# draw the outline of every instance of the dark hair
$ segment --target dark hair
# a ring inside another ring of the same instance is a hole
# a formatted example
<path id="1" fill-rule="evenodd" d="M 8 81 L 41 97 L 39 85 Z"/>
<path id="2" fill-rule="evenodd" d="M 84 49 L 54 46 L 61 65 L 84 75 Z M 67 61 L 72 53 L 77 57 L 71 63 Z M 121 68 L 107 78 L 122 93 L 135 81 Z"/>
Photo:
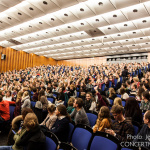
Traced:
<path id="1" fill-rule="evenodd" d="M 120 94 L 122 95 L 126 92 L 124 88 L 120 88 Z"/>
<path id="2" fill-rule="evenodd" d="M 144 85 L 147 90 L 149 87 L 150 86 L 146 83 L 142 84 Z"/>
<path id="3" fill-rule="evenodd" d="M 150 110 L 147 110 L 145 113 L 145 119 L 148 119 L 150 123 Z"/>
<path id="4" fill-rule="evenodd" d="M 33 87 L 32 90 L 33 92 L 37 92 L 37 88 L 35 87 Z"/>
<path id="5" fill-rule="evenodd" d="M 48 104 L 47 110 L 51 113 L 53 113 L 56 109 L 55 105 L 54 104 L 50 104 L 49 106 Z"/>
<path id="6" fill-rule="evenodd" d="M 136 90 L 137 86 L 136 83 L 135 85 L 134 83 L 133 86 Z"/>
<path id="7" fill-rule="evenodd" d="M 83 100 L 80 98 L 76 98 L 76 104 L 78 104 L 78 106 L 80 109 L 83 105 Z"/>
<path id="8" fill-rule="evenodd" d="M 21 112 L 23 120 L 24 120 L 25 116 L 29 113 L 33 113 L 33 110 L 30 108 L 23 108 Z"/>
<path id="9" fill-rule="evenodd" d="M 47 91 L 50 91 L 47 93 L 52 93 L 52 88 L 51 87 L 47 87 Z"/>
<path id="10" fill-rule="evenodd" d="M 38 98 L 39 102 L 41 97 L 41 96 L 45 96 L 45 91 L 44 90 L 40 90 Z"/>
<path id="11" fill-rule="evenodd" d="M 145 99 L 149 100 L 149 92 L 148 91 L 144 91 L 142 94 L 144 98 L 147 98 Z"/>
<path id="12" fill-rule="evenodd" d="M 61 104 L 57 106 L 57 108 L 61 115 L 66 116 L 71 123 L 71 118 L 67 111 L 66 107 L 64 107 L 66 106 Z"/>
<path id="13" fill-rule="evenodd" d="M 126 83 L 130 85 L 131 84 L 130 80 L 127 80 Z"/>
<path id="14" fill-rule="evenodd" d="M 141 97 L 139 98 L 141 99 L 142 98 L 142 94 L 144 91 L 145 90 L 141 87 L 138 88 L 137 96 Z"/>
<path id="15" fill-rule="evenodd" d="M 71 97 L 68 101 L 68 106 L 73 106 L 73 105 L 75 98 Z"/>
<path id="16" fill-rule="evenodd" d="M 137 115 L 141 121 L 143 117 L 142 116 L 142 111 L 140 109 L 139 105 L 137 101 L 134 97 L 130 97 L 126 100 L 125 109 L 125 117 L 132 117 L 133 120 L 133 117 Z"/>
<path id="17" fill-rule="evenodd" d="M 3 99 L 3 98 L 1 94 L 0 97 L 0 103 Z"/>
<path id="18" fill-rule="evenodd" d="M 123 113 L 124 110 L 122 106 L 118 105 L 113 105 L 111 109 L 111 113 L 115 113 L 118 114 Z"/>
<path id="19" fill-rule="evenodd" d="M 126 87 L 128 86 L 124 83 L 122 83 L 123 87 L 127 88 Z"/>

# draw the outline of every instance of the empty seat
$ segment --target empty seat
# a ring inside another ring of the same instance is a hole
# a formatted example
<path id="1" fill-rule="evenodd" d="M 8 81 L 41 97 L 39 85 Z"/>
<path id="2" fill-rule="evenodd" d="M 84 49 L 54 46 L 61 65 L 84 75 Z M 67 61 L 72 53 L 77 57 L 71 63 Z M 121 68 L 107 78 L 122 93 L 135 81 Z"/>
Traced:
<path id="1" fill-rule="evenodd" d="M 88 112 L 86 113 L 91 127 L 93 127 L 95 125 L 97 118 L 98 114 L 95 112 L 96 113 Z"/>

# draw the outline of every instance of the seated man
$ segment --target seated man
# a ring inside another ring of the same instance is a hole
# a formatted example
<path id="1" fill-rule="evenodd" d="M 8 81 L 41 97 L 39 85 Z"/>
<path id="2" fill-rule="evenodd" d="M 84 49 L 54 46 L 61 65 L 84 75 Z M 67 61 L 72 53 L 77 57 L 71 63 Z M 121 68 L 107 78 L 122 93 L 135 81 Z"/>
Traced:
<path id="1" fill-rule="evenodd" d="M 142 128 L 138 134 L 137 137 L 139 138 L 135 138 L 133 142 L 140 142 L 145 144 L 141 146 L 144 147 L 148 149 L 150 149 L 150 145 L 146 143 L 149 143 L 150 137 L 150 110 L 149 110 L 145 112 L 143 120 L 144 120 L 144 124 Z"/>
<path id="2" fill-rule="evenodd" d="M 73 107 L 75 108 L 73 112 L 71 114 L 71 119 L 72 117 L 75 122 L 75 124 L 82 124 L 89 125 L 89 121 L 85 111 L 83 107 L 83 100 L 80 98 L 76 98 L 74 102 Z"/>
<path id="3" fill-rule="evenodd" d="M 110 129 L 106 130 L 106 132 L 114 136 L 120 140 L 121 141 L 131 141 L 131 137 L 128 138 L 128 135 L 134 135 L 134 131 L 133 126 L 131 123 L 132 122 L 126 122 L 128 121 L 124 118 L 123 113 L 124 110 L 122 106 L 118 105 L 113 105 L 115 106 L 112 106 L 111 112 L 115 120 L 112 124 L 112 130 Z"/>

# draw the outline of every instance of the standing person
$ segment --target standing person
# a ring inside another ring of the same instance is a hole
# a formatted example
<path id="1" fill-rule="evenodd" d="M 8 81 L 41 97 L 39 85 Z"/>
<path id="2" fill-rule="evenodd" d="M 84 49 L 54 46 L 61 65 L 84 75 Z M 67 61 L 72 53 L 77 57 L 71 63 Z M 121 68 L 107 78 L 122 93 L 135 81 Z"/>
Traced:
<path id="1" fill-rule="evenodd" d="M 55 112 L 57 117 L 58 117 L 56 120 L 56 121 L 52 127 L 50 131 L 54 133 L 58 138 L 60 141 L 67 142 L 69 133 L 69 122 L 71 122 L 71 120 L 70 116 L 67 112 L 66 107 L 64 105 L 60 104 L 61 105 L 58 105 Z"/>
<path id="2" fill-rule="evenodd" d="M 75 124 L 82 124 L 89 125 L 89 121 L 85 111 L 83 107 L 83 100 L 80 98 L 76 98 L 74 102 L 73 107 L 75 108 L 73 112 L 71 113 L 71 117 L 75 122 Z"/>
<path id="3" fill-rule="evenodd" d="M 125 83 L 128 78 L 129 73 L 127 67 L 128 66 L 125 66 L 123 71 L 122 72 L 123 82 Z"/>
<path id="4" fill-rule="evenodd" d="M 105 128 L 109 129 L 110 127 L 111 129 L 111 121 L 109 108 L 106 106 L 102 106 L 98 115 L 98 118 L 94 127 L 93 128 L 93 132 L 95 133 L 97 131 L 105 132 Z"/>

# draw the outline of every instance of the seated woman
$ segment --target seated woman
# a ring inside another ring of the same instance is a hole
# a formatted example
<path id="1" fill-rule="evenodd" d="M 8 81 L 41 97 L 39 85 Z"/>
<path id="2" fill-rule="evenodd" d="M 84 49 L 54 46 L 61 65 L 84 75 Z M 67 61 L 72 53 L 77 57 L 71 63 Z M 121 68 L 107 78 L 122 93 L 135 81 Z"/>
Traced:
<path id="1" fill-rule="evenodd" d="M 55 112 L 57 117 L 58 117 L 56 121 L 51 129 L 51 133 L 52 132 L 57 136 L 60 141 L 67 142 L 69 131 L 69 123 L 71 120 L 70 115 L 68 114 L 65 106 L 60 104 L 61 105 L 58 105 Z"/>
<path id="2" fill-rule="evenodd" d="M 23 94 L 21 101 L 22 105 L 21 103 L 21 108 L 30 108 L 31 106 L 29 105 L 31 105 L 29 93 L 28 91 L 25 91 Z"/>
<path id="3" fill-rule="evenodd" d="M 40 129 L 40 127 L 38 123 L 38 120 L 35 114 L 33 113 L 28 113 L 25 118 L 24 120 L 24 124 L 23 125 L 25 128 L 25 130 L 19 131 L 15 134 L 14 139 L 15 139 L 15 143 L 12 147 L 10 146 L 2 146 L 1 145 L 0 150 L 16 150 L 20 149 L 18 150 L 23 150 L 24 148 L 28 150 L 34 150 L 32 149 L 41 150 L 45 150 L 45 146 L 46 138 L 44 134 Z"/>
<path id="4" fill-rule="evenodd" d="M 134 97 L 131 97 L 126 100 L 125 109 L 125 118 L 128 120 L 134 121 L 135 122 L 139 122 L 137 123 L 142 124 L 143 116 L 142 115 L 142 111 L 141 111 L 138 103 Z"/>
<path id="5" fill-rule="evenodd" d="M 114 100 L 117 96 L 115 91 L 114 88 L 109 88 L 109 99 L 110 99 Z"/>
<path id="6" fill-rule="evenodd" d="M 68 104 L 67 111 L 70 115 L 74 109 L 73 104 L 75 100 L 76 99 L 72 97 L 68 100 Z"/>
<path id="7" fill-rule="evenodd" d="M 121 97 L 124 101 L 125 100 L 130 97 L 129 96 L 128 94 L 127 94 L 125 89 L 124 88 L 120 88 L 120 91 Z"/>
<path id="8" fill-rule="evenodd" d="M 137 91 L 137 96 L 135 97 L 137 101 L 141 101 L 142 99 L 142 94 L 144 91 L 145 90 L 141 87 L 139 87 Z"/>
<path id="9" fill-rule="evenodd" d="M 109 108 L 106 106 L 102 106 L 98 115 L 98 118 L 94 127 L 93 128 L 93 132 L 95 133 L 97 131 L 105 132 L 105 128 L 109 128 L 107 129 L 111 128 L 111 121 Z"/>
<path id="10" fill-rule="evenodd" d="M 92 111 L 96 111 L 96 102 L 92 95 L 92 93 L 88 92 L 86 95 L 86 97 L 84 107 L 85 111 L 91 110 Z"/>
<path id="11" fill-rule="evenodd" d="M 45 126 L 48 130 L 49 128 L 49 131 L 55 122 L 57 118 L 57 116 L 55 114 L 55 105 L 53 104 L 49 104 L 47 110 L 48 110 L 48 114 L 44 121 L 39 125 Z"/>
<path id="12" fill-rule="evenodd" d="M 8 101 L 12 101 L 11 91 L 7 91 L 6 94 L 7 95 L 3 97 L 3 99 Z"/>
<path id="13" fill-rule="evenodd" d="M 62 104 L 64 104 L 65 98 L 65 94 L 63 92 L 63 88 L 61 88 L 63 87 L 59 88 L 59 92 L 57 96 L 57 100 L 55 102 L 56 106 Z"/>
<path id="14" fill-rule="evenodd" d="M 122 105 L 122 101 L 121 98 L 117 97 L 114 99 L 114 101 L 113 105 L 119 105 L 123 107 Z"/>

